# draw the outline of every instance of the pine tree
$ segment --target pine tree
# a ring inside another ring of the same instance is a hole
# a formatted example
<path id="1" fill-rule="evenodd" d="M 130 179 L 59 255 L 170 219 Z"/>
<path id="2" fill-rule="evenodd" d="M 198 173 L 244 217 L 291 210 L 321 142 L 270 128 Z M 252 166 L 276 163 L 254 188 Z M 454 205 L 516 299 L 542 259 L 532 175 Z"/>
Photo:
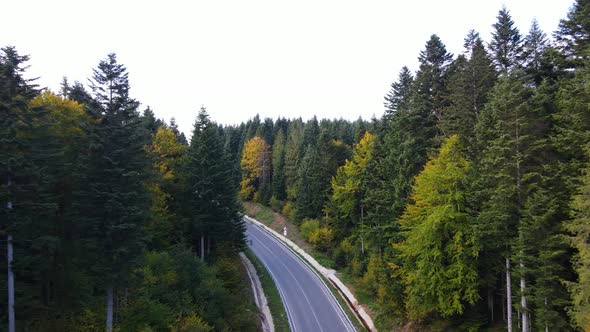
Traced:
<path id="1" fill-rule="evenodd" d="M 573 68 L 581 66 L 589 59 L 588 50 L 590 47 L 590 1 L 586 0 L 576 0 L 569 12 L 566 19 L 561 19 L 558 30 L 554 35 L 563 54 L 569 62 L 568 66 Z"/>
<path id="2" fill-rule="evenodd" d="M 403 260 L 403 265 L 399 271 L 406 286 L 406 306 L 411 316 L 420 319 L 434 310 L 444 316 L 462 313 L 466 304 L 473 304 L 478 298 L 477 288 L 478 278 L 476 259 L 478 255 L 474 225 L 474 220 L 467 209 L 465 181 L 472 164 L 464 156 L 457 136 L 453 135 L 444 142 L 438 155 L 429 161 L 417 177 L 413 186 L 412 203 L 407 206 L 400 220 L 406 239 L 396 246 Z"/>
<path id="3" fill-rule="evenodd" d="M 487 288 L 502 287 L 496 283 L 498 278 L 488 271 L 500 271 L 505 264 L 506 282 L 509 286 L 514 271 L 520 279 L 519 293 L 521 301 L 517 307 L 522 316 L 523 325 L 527 331 L 532 325 L 530 319 L 530 290 L 526 284 L 535 276 L 531 272 L 535 265 L 527 264 L 527 260 L 537 248 L 526 239 L 532 234 L 526 224 L 537 223 L 545 212 L 538 210 L 532 215 L 525 213 L 528 204 L 535 204 L 535 195 L 542 187 L 543 170 L 541 166 L 545 161 L 540 157 L 547 155 L 548 116 L 547 109 L 535 107 L 533 89 L 526 87 L 524 78 L 514 73 L 500 79 L 490 95 L 490 101 L 481 117 L 477 128 L 479 147 L 482 151 L 478 167 L 477 193 L 475 201 L 485 202 L 479 206 L 478 230 L 482 251 L 480 269 Z M 517 268 L 510 267 L 514 261 Z M 508 305 L 508 314 L 512 308 Z"/>
<path id="4" fill-rule="evenodd" d="M 144 122 L 144 126 L 150 133 L 151 134 L 155 134 L 158 130 L 161 127 L 165 125 L 163 121 L 159 119 L 156 119 L 154 112 L 153 112 L 149 106 L 144 110 L 142 117 L 142 121 Z"/>
<path id="5" fill-rule="evenodd" d="M 323 205 L 325 196 L 322 186 L 321 158 L 319 154 L 319 149 L 315 146 L 309 145 L 300 163 L 297 176 L 297 189 L 295 221 L 300 222 L 305 218 L 316 218 L 321 215 Z"/>
<path id="6" fill-rule="evenodd" d="M 298 179 L 297 175 L 299 167 L 300 159 L 299 155 L 303 140 L 303 123 L 300 118 L 290 122 L 287 134 L 287 139 L 285 149 L 285 182 L 287 190 L 287 197 L 289 201 L 294 201 L 297 195 L 297 191 L 296 188 Z"/>
<path id="7" fill-rule="evenodd" d="M 448 108 L 444 110 L 441 121 L 439 123 L 439 127 L 444 134 L 449 135 L 458 134 L 460 138 L 466 142 L 472 142 L 476 122 L 487 100 L 487 95 L 495 83 L 496 77 L 491 61 L 488 56 L 482 41 L 478 34 L 471 30 L 465 41 L 465 55 L 460 55 L 453 65 L 453 70 L 449 78 L 449 104 Z"/>
<path id="8" fill-rule="evenodd" d="M 440 121 L 443 109 L 448 105 L 447 86 L 446 80 L 448 67 L 452 59 L 452 54 L 448 53 L 445 46 L 437 35 L 432 35 L 425 45 L 425 49 L 419 54 L 420 67 L 414 82 L 414 93 L 411 106 L 413 111 L 422 113 L 422 116 L 431 118 L 430 121 Z M 430 124 L 425 124 L 426 130 L 433 131 L 430 133 L 426 132 L 425 139 L 434 137 L 435 133 L 434 129 Z"/>
<path id="9" fill-rule="evenodd" d="M 244 226 L 240 214 L 240 207 L 237 197 L 237 189 L 231 176 L 231 168 L 229 156 L 225 152 L 223 141 L 216 124 L 211 122 L 205 109 L 201 108 L 197 116 L 194 126 L 191 141 L 183 167 L 184 196 L 183 201 L 184 215 L 186 219 L 185 236 L 189 245 L 200 254 L 202 261 L 210 250 L 221 247 L 226 247 L 235 252 L 244 246 Z M 204 247 L 207 240 L 207 249 Z"/>
<path id="10" fill-rule="evenodd" d="M 129 97 L 129 86 L 127 69 L 118 63 L 115 54 L 109 54 L 106 59 L 100 61 L 90 81 L 97 107 L 93 113 L 97 119 L 97 123 L 88 133 L 90 141 L 90 150 L 81 161 L 78 176 L 77 204 L 75 217 L 82 229 L 82 236 L 86 242 L 84 251 L 87 256 L 87 267 L 97 278 L 96 283 L 103 286 L 107 292 L 107 331 L 112 331 L 114 294 L 116 288 L 125 286 L 134 267 L 143 252 L 144 238 L 144 226 L 148 217 L 149 201 L 145 186 L 146 172 L 149 162 L 144 147 L 149 137 L 142 125 L 141 119 L 137 111 L 138 102 Z"/>
<path id="11" fill-rule="evenodd" d="M 579 327 L 586 331 L 590 328 L 590 245 L 588 242 L 590 231 L 589 207 L 590 199 L 590 173 L 586 167 L 579 191 L 574 198 L 572 205 L 573 221 L 566 226 L 572 235 L 571 240 L 572 244 L 578 251 L 575 260 L 575 266 L 578 276 L 578 280 L 570 286 L 574 305 L 572 312 L 573 318 Z"/>
<path id="12" fill-rule="evenodd" d="M 299 159 L 302 159 L 308 148 L 311 146 L 315 148 L 317 146 L 320 134 L 319 124 L 315 116 L 305 124 L 304 128 L 303 133 L 302 143 L 300 149 Z"/>
<path id="13" fill-rule="evenodd" d="M 502 75 L 506 75 L 510 71 L 515 68 L 519 67 L 522 48 L 522 42 L 520 34 L 517 28 L 515 27 L 509 11 L 504 6 L 499 12 L 497 16 L 497 22 L 493 24 L 492 41 L 490 44 L 490 50 L 492 54 L 497 71 Z"/>
<path id="14" fill-rule="evenodd" d="M 537 20 L 533 20 L 528 35 L 524 38 L 522 58 L 523 58 L 523 64 L 525 71 L 530 77 L 531 81 L 537 86 L 541 84 L 544 77 L 543 69 L 545 60 L 544 57 L 544 53 L 549 46 L 546 34 L 539 27 Z"/>
<path id="15" fill-rule="evenodd" d="M 408 110 L 410 107 L 411 97 L 413 85 L 414 78 L 408 67 L 404 66 L 401 70 L 398 77 L 397 81 L 391 84 L 391 88 L 389 92 L 385 95 L 385 112 L 386 116 L 390 116 L 398 110 Z"/>
<path id="16" fill-rule="evenodd" d="M 3 147 L 0 152 L 0 217 L 3 222 L 0 230 L 6 239 L 7 250 L 16 250 L 16 259 L 27 260 L 23 255 L 30 254 L 25 251 L 19 251 L 19 242 L 26 243 L 26 238 L 19 238 L 28 234 L 17 234 L 23 225 L 29 224 L 35 220 L 35 194 L 37 190 L 35 183 L 39 176 L 39 170 L 32 161 L 31 157 L 36 157 L 30 152 L 31 142 L 29 137 L 32 118 L 27 104 L 38 92 L 32 81 L 24 78 L 24 74 L 27 68 L 26 63 L 30 57 L 21 55 L 12 47 L 5 47 L 0 50 L 0 142 Z M 8 291 L 8 301 L 2 296 L 3 307 L 7 309 L 6 316 L 10 332 L 15 331 L 15 274 L 17 285 L 27 271 L 14 265 L 14 261 L 7 254 L 7 274 L 1 275 L 2 283 Z M 21 299 L 21 303 L 25 306 L 27 299 Z M 21 271 L 25 273 L 19 275 Z"/>
<path id="17" fill-rule="evenodd" d="M 272 177 L 272 192 L 274 197 L 279 200 L 284 200 L 286 197 L 285 170 L 285 151 L 286 139 L 285 134 L 282 128 L 280 128 L 275 137 L 274 143 L 272 149 L 272 164 L 273 168 Z"/>

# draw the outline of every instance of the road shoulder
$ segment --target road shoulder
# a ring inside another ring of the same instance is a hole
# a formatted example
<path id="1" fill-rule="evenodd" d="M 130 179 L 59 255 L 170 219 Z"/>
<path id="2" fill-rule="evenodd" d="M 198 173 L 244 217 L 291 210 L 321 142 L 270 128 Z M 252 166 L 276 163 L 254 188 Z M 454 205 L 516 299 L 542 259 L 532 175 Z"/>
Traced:
<path id="1" fill-rule="evenodd" d="M 243 252 L 240 252 L 239 255 L 242 262 L 246 269 L 250 282 L 255 302 L 260 311 L 262 330 L 265 332 L 274 332 L 275 330 L 273 320 L 266 296 L 265 297 L 264 291 L 256 270 L 253 264 Z"/>

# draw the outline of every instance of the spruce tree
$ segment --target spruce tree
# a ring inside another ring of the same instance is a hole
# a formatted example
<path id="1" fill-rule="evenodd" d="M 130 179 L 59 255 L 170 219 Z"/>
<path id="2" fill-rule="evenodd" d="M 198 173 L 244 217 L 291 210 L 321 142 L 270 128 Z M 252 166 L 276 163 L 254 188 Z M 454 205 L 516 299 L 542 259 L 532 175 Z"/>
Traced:
<path id="1" fill-rule="evenodd" d="M 210 120 L 205 108 L 201 108 L 195 121 L 190 145 L 187 152 L 182 172 L 184 187 L 183 197 L 185 224 L 184 230 L 187 241 L 203 260 L 210 251 L 220 247 L 226 247 L 235 252 L 244 246 L 244 226 L 240 214 L 241 209 L 237 196 L 237 188 L 231 176 L 231 167 L 229 157 L 225 151 L 222 137 L 219 133 L 218 126 Z"/>
<path id="2" fill-rule="evenodd" d="M 287 139 L 285 149 L 285 181 L 287 192 L 287 199 L 294 202 L 297 195 L 297 190 L 296 190 L 298 178 L 297 176 L 299 167 L 300 159 L 299 155 L 303 141 L 303 122 L 299 119 L 291 120 L 287 134 Z"/>
<path id="3" fill-rule="evenodd" d="M 573 68 L 581 66 L 589 59 L 588 50 L 590 47 L 590 1 L 586 0 L 576 0 L 569 12 L 566 19 L 561 19 L 558 30 L 554 35 L 562 52 L 568 61 L 568 67 Z"/>
<path id="4" fill-rule="evenodd" d="M 280 200 L 284 200 L 286 197 L 285 170 L 285 149 L 286 139 L 285 134 L 282 128 L 280 128 L 275 137 L 274 143 L 272 149 L 272 164 L 273 168 L 272 177 L 272 191 L 274 198 Z"/>
<path id="5" fill-rule="evenodd" d="M 544 54 L 549 45 L 546 34 L 540 29 L 537 20 L 533 20 L 528 35 L 524 37 L 522 59 L 523 57 L 523 65 L 527 74 L 532 82 L 537 86 L 541 84 L 544 77 L 543 68 L 545 64 Z"/>
<path id="6" fill-rule="evenodd" d="M 491 61 L 488 56 L 482 41 L 478 34 L 471 30 L 465 41 L 465 55 L 460 55 L 453 65 L 453 71 L 449 76 L 449 105 L 444 111 L 439 126 L 442 132 L 447 135 L 458 134 L 460 139 L 467 143 L 473 141 L 475 125 L 480 114 L 487 100 L 488 93 L 495 83 L 496 75 Z"/>
<path id="7" fill-rule="evenodd" d="M 432 35 L 425 45 L 425 49 L 421 51 L 418 59 L 420 63 L 420 68 L 416 74 L 416 78 L 413 84 L 414 88 L 414 93 L 411 106 L 413 111 L 421 113 L 423 117 L 429 120 L 433 124 L 424 123 L 424 139 L 432 139 L 436 133 L 433 126 L 434 121 L 440 121 L 443 109 L 448 105 L 447 86 L 447 71 L 452 59 L 452 54 L 448 53 L 445 46 L 437 35 Z"/>
<path id="8" fill-rule="evenodd" d="M 588 239 L 590 232 L 589 206 L 590 200 L 590 174 L 588 167 L 585 167 L 581 185 L 572 202 L 572 213 L 574 217 L 573 221 L 566 226 L 571 233 L 571 243 L 578 251 L 575 257 L 575 266 L 578 277 L 575 283 L 570 284 L 573 302 L 572 315 L 576 324 L 582 329 L 587 330 L 590 326 L 590 246 Z"/>
<path id="9" fill-rule="evenodd" d="M 476 186 L 476 202 L 484 202 L 478 206 L 478 234 L 482 250 L 480 264 L 485 287 L 503 287 L 498 282 L 500 275 L 495 276 L 493 271 L 501 271 L 503 266 L 506 274 L 504 281 L 508 287 L 514 272 L 519 278 L 519 290 L 520 300 L 518 306 L 526 331 L 532 325 L 530 320 L 532 308 L 528 305 L 531 301 L 529 283 L 534 277 L 532 270 L 535 264 L 529 264 L 528 259 L 536 249 L 534 244 L 527 240 L 531 233 L 530 223 L 538 223 L 544 212 L 537 210 L 534 215 L 526 214 L 528 204 L 534 204 L 535 195 L 542 187 L 543 169 L 541 165 L 545 162 L 541 157 L 547 155 L 548 114 L 546 109 L 534 107 L 534 91 L 526 86 L 524 76 L 514 73 L 500 79 L 490 95 L 490 101 L 480 119 L 477 130 L 480 153 Z M 509 313 L 512 308 L 508 305 Z"/>
<path id="10" fill-rule="evenodd" d="M 325 197 L 322 186 L 321 157 L 319 153 L 319 149 L 313 145 L 307 146 L 307 148 L 299 167 L 297 177 L 297 189 L 295 221 L 299 223 L 305 218 L 317 218 L 321 213 Z"/>
<path id="11" fill-rule="evenodd" d="M 398 80 L 392 83 L 390 91 L 386 94 L 385 99 L 385 112 L 386 116 L 390 116 L 398 110 L 406 110 L 410 108 L 412 86 L 414 78 L 411 72 L 405 65 L 401 70 L 398 76 Z"/>
<path id="12" fill-rule="evenodd" d="M 144 226 L 148 217 L 149 201 L 145 186 L 146 172 L 149 163 L 144 146 L 149 138 L 137 110 L 139 102 L 129 97 L 129 82 L 126 68 L 117 62 L 116 54 L 109 54 L 106 59 L 100 61 L 90 81 L 97 107 L 92 114 L 96 117 L 96 125 L 89 129 L 90 149 L 79 163 L 76 212 L 75 217 L 79 224 L 85 244 L 86 266 L 96 278 L 95 282 L 107 291 L 107 331 L 113 331 L 113 316 L 114 294 L 117 288 L 126 286 L 131 272 L 143 252 L 144 240 Z"/>
<path id="13" fill-rule="evenodd" d="M 520 65 L 520 60 L 522 49 L 522 42 L 520 34 L 513 21 L 509 11 L 504 6 L 499 12 L 497 16 L 497 22 L 493 24 L 492 40 L 490 44 L 490 50 L 492 54 L 497 71 L 502 75 L 506 75 L 510 71 Z"/>
<path id="14" fill-rule="evenodd" d="M 30 138 L 30 130 L 34 118 L 28 108 L 27 103 L 38 93 L 36 85 L 30 80 L 25 79 L 24 74 L 27 68 L 26 64 L 29 59 L 26 55 L 20 55 L 14 47 L 5 47 L 0 50 L 0 141 L 2 148 L 0 152 L 0 218 L 2 222 L 1 229 L 2 235 L 6 242 L 7 250 L 14 250 L 16 259 L 25 261 L 33 255 L 27 248 L 30 244 L 23 226 L 29 225 L 36 220 L 35 216 L 39 205 L 35 205 L 38 190 L 36 181 L 40 179 L 40 169 L 32 162 L 35 157 L 31 150 L 32 142 Z M 8 298 L 2 297 L 3 308 L 7 308 L 5 321 L 9 322 L 9 329 L 13 331 L 16 325 L 15 307 L 28 307 L 27 298 L 21 297 L 19 304 L 15 304 L 15 274 L 16 276 L 16 288 L 28 272 L 26 267 L 20 268 L 7 256 L 7 272 L 0 276 L 2 283 L 8 291 Z M 18 249 L 22 245 L 24 250 Z"/>

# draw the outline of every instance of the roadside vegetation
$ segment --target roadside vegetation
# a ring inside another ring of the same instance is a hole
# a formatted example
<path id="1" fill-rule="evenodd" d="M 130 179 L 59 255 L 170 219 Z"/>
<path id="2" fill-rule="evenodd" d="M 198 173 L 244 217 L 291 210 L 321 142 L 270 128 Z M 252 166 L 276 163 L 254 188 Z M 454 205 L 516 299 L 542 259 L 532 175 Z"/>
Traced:
<path id="1" fill-rule="evenodd" d="M 289 237 L 325 265 L 337 269 L 371 309 L 377 325 L 386 330 L 476 330 L 520 328 L 525 332 L 533 330 L 578 330 L 590 327 L 588 239 L 588 170 L 590 166 L 590 92 L 589 88 L 590 2 L 578 0 L 553 34 L 544 33 L 533 20 L 527 33 L 520 33 L 507 8 L 500 9 L 489 39 L 474 31 L 466 31 L 463 53 L 451 55 L 440 37 L 433 33 L 418 53 L 419 67 L 414 71 L 404 66 L 385 97 L 385 112 L 379 119 L 350 121 L 339 119 L 261 119 L 257 116 L 238 126 L 226 128 L 227 139 L 241 185 L 240 194 L 243 201 L 259 203 L 285 216 L 273 219 L 267 209 L 257 208 L 253 215 L 280 233 L 287 224 Z"/>

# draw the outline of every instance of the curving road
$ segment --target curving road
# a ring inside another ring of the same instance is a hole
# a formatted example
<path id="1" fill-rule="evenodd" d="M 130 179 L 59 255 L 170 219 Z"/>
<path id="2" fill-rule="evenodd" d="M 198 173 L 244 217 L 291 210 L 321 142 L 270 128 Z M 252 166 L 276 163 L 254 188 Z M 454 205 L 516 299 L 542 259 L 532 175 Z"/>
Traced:
<path id="1" fill-rule="evenodd" d="M 248 239 L 253 252 L 262 262 L 270 273 L 275 282 L 286 310 L 292 332 L 308 332 L 312 331 L 323 332 L 330 332 L 357 331 L 340 305 L 336 300 L 330 290 L 317 273 L 300 258 L 277 239 L 256 225 L 246 222 Z"/>

